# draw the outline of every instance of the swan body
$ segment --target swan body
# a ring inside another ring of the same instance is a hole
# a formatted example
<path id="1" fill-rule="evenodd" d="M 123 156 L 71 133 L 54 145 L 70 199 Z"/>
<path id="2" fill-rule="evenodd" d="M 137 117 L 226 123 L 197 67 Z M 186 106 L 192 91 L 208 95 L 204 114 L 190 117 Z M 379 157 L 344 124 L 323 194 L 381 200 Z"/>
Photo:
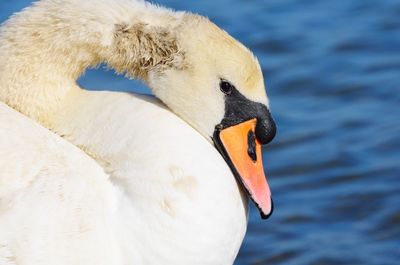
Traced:
<path id="1" fill-rule="evenodd" d="M 242 45 L 204 18 L 190 13 L 176 12 L 140 1 L 120 0 L 80 1 L 42 0 L 10 19 L 0 30 L 0 110 L 0 264 L 218 264 L 232 264 L 243 239 L 247 223 L 247 198 L 225 161 L 211 143 L 215 126 L 226 119 L 226 98 L 219 88 L 221 80 L 230 79 L 242 97 L 266 109 L 268 105 L 261 70 L 254 56 Z M 76 84 L 76 79 L 89 67 L 93 67 L 104 62 L 121 74 L 144 80 L 160 100 L 126 93 L 85 91 Z M 264 131 L 269 128 L 261 116 L 257 116 Z M 240 110 L 241 115 L 245 114 L 250 103 Z M 198 29 L 193 35 L 193 27 Z"/>
<path id="2" fill-rule="evenodd" d="M 158 264 L 163 261 L 167 264 L 228 264 L 233 262 L 246 229 L 246 200 L 241 193 L 226 164 L 214 148 L 198 133 L 159 104 L 127 94 L 108 92 L 89 92 L 83 91 L 87 96 L 80 96 L 83 104 L 88 107 L 80 110 L 88 114 L 81 122 L 91 119 L 91 127 L 74 127 L 82 130 L 74 142 L 89 154 L 95 153 L 97 163 L 88 155 L 68 142 L 2 104 L 0 119 L 1 123 L 1 150 L 7 150 L 7 154 L 0 154 L 10 160 L 2 160 L 0 179 L 2 190 L 1 196 L 3 209 L 0 221 L 0 239 L 4 260 L 9 255 L 24 264 L 24 259 L 41 261 L 47 264 L 83 264 L 88 260 L 97 264 Z M 148 121 L 156 117 L 166 125 L 163 132 L 165 138 L 160 138 L 156 126 L 149 126 Z M 142 130 L 133 130 L 132 123 L 140 126 Z M 122 115 L 127 117 L 123 120 L 111 119 Z M 227 228 L 221 229 L 216 224 L 224 224 Z M 77 116 L 65 114 L 66 119 Z M 110 119 L 106 126 L 103 119 Z M 101 109 L 101 113 L 91 111 Z M 178 136 L 175 128 L 180 128 Z"/>

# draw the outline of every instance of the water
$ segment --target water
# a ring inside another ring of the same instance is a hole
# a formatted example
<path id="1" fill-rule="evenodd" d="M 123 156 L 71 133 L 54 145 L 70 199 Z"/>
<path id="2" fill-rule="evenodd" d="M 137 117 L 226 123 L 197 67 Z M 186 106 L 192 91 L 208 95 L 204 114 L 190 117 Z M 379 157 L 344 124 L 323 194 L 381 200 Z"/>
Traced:
<path id="1" fill-rule="evenodd" d="M 273 112 L 278 125 L 278 135 L 274 142 L 264 150 L 265 164 L 274 196 L 275 212 L 270 220 L 261 222 L 257 212 L 252 209 L 248 232 L 235 265 L 250 265 L 283 264 L 303 265 L 358 264 L 395 265 L 400 264 L 400 36 L 400 0 L 363 0 L 335 1 L 329 0 L 282 0 L 254 1 L 236 0 L 204 1 L 160 0 L 159 3 L 179 9 L 189 10 L 206 15 L 252 49 L 259 58 L 263 68 Z M 147 89 L 143 87 L 107 72 L 91 71 L 80 81 L 85 87 L 98 88 L 113 87 L 119 89 L 135 86 L 139 92 Z M 12 12 L 30 4 L 28 0 L 0 2 L 0 21 L 5 20 Z"/>

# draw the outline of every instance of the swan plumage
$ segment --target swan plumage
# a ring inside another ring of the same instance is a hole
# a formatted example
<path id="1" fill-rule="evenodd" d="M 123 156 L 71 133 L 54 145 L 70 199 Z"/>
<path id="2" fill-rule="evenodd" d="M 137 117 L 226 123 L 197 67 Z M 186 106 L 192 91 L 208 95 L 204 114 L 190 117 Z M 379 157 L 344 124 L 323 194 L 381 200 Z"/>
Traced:
<path id="1" fill-rule="evenodd" d="M 43 264 L 53 264 L 58 257 L 57 264 L 86 264 L 85 260 L 102 264 L 158 264 L 160 260 L 170 264 L 213 264 L 217 262 L 231 263 L 235 257 L 246 229 L 246 217 L 247 207 L 240 191 L 226 164 L 217 152 L 200 134 L 193 130 L 154 99 L 142 98 L 123 93 L 82 91 L 88 98 L 81 95 L 76 104 L 86 116 L 74 129 L 80 138 L 73 141 L 85 152 L 13 110 L 3 105 L 1 110 L 0 149 L 9 152 L 0 156 L 9 160 L 2 159 L 0 179 L 3 190 L 10 194 L 0 193 L 2 205 L 12 203 L 2 211 L 0 237 L 3 246 L 11 252 L 13 257 L 43 260 Z M 165 124 L 163 139 L 148 125 L 151 118 L 156 118 Z M 11 247 L 24 241 L 30 246 L 36 244 L 43 252 L 31 247 Z M 67 123 L 77 116 L 66 113 L 64 118 Z M 225 223 L 228 227 L 224 229 L 217 229 L 215 223 Z M 48 172 L 43 180 L 37 172 Z M 112 119 L 125 114 L 125 120 Z M 57 174 L 48 169 L 63 170 Z M 167 154 L 170 149 L 174 149 L 174 155 Z M 144 130 L 134 130 L 139 124 Z M 86 154 L 96 154 L 95 160 Z M 35 171 L 29 175 L 25 170 Z M 85 119 L 91 120 L 88 127 Z M 210 255 L 201 255 L 206 250 Z M 174 128 L 180 128 L 178 135 Z M 205 151 L 209 157 L 202 157 Z M 218 189 L 224 187 L 223 193 Z"/>
<path id="2" fill-rule="evenodd" d="M 184 12 L 176 12 L 141 1 L 120 0 L 80 1 L 42 0 L 13 17 L 0 30 L 0 135 L 0 264 L 232 264 L 241 244 L 247 226 L 247 199 L 225 161 L 211 143 L 215 127 L 226 117 L 225 95 L 218 89 L 222 79 L 231 81 L 247 105 L 257 104 L 257 115 L 270 115 L 260 66 L 250 51 L 204 17 Z M 89 67 L 93 67 L 104 62 L 121 74 L 144 80 L 160 100 L 126 93 L 82 90 L 76 83 L 77 78 Z M 270 130 L 261 116 L 256 116 L 264 131 Z M 249 115 L 245 109 L 238 111 L 242 115 Z"/>

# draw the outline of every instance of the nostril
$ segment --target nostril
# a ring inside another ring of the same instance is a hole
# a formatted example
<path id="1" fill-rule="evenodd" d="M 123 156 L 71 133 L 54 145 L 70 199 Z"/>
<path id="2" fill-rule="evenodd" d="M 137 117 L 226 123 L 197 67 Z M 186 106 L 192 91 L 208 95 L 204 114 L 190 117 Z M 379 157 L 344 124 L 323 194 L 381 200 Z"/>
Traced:
<path id="1" fill-rule="evenodd" d="M 248 133 L 248 150 L 247 150 L 249 157 L 253 160 L 251 161 L 255 162 L 257 161 L 256 144 L 256 138 L 255 134 L 251 129 Z"/>
<path id="2" fill-rule="evenodd" d="M 256 136 L 258 140 L 261 144 L 267 144 L 273 140 L 276 134 L 276 125 L 274 121 L 271 116 L 266 119 L 258 120 L 256 127 Z"/>

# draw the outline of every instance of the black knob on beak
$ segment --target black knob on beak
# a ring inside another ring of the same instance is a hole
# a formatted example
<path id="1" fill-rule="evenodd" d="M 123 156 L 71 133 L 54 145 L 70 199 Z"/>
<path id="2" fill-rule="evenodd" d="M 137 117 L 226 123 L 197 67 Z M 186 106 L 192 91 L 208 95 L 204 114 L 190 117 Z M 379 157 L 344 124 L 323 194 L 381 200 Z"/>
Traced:
<path id="1" fill-rule="evenodd" d="M 256 129 L 255 134 L 256 132 L 256 137 L 261 144 L 267 144 L 272 141 L 276 134 L 276 129 L 277 131 L 276 125 L 269 110 L 265 107 L 258 113 Z"/>

